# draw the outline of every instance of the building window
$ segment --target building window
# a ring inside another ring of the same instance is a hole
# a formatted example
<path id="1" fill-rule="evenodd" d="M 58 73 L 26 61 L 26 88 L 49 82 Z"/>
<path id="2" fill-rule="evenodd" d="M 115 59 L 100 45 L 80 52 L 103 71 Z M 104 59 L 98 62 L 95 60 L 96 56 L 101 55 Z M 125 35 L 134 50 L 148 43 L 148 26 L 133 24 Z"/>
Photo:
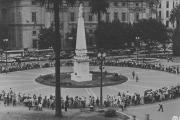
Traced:
<path id="1" fill-rule="evenodd" d="M 161 11 L 159 11 L 159 19 L 161 19 Z"/>
<path id="2" fill-rule="evenodd" d="M 92 28 L 91 30 L 90 28 L 89 33 L 92 34 L 93 32 Z"/>
<path id="3" fill-rule="evenodd" d="M 118 6 L 118 2 L 114 2 L 114 6 L 117 7 Z"/>
<path id="4" fill-rule="evenodd" d="M 169 21 L 166 21 L 166 27 L 169 27 Z"/>
<path id="5" fill-rule="evenodd" d="M 1 9 L 2 18 L 5 18 L 7 14 L 7 9 L 3 8 L 4 9 Z"/>
<path id="6" fill-rule="evenodd" d="M 75 14 L 76 13 L 72 12 L 70 14 L 70 19 L 72 22 L 75 21 Z"/>
<path id="7" fill-rule="evenodd" d="M 161 2 L 159 5 L 159 8 L 161 8 Z"/>
<path id="8" fill-rule="evenodd" d="M 110 14 L 111 13 L 106 13 L 106 22 L 109 22 L 110 20 L 109 16 Z"/>
<path id="9" fill-rule="evenodd" d="M 117 21 L 118 19 L 118 12 L 114 12 L 114 21 Z"/>
<path id="10" fill-rule="evenodd" d="M 92 4 L 89 0 L 88 5 L 88 6 L 92 6 Z"/>
<path id="11" fill-rule="evenodd" d="M 135 16 L 135 20 L 138 21 L 139 19 L 139 13 L 136 13 Z"/>
<path id="12" fill-rule="evenodd" d="M 33 5 L 37 5 L 37 4 L 36 0 L 32 0 L 31 3 Z"/>
<path id="13" fill-rule="evenodd" d="M 122 6 L 125 7 L 126 5 L 125 1 L 124 3 L 123 1 Z"/>
<path id="14" fill-rule="evenodd" d="M 89 15 L 89 21 L 93 21 L 93 16 L 91 15 Z"/>
<path id="15" fill-rule="evenodd" d="M 33 48 L 38 48 L 38 40 L 37 39 L 33 39 Z"/>
<path id="16" fill-rule="evenodd" d="M 139 5 L 139 3 L 135 3 L 135 6 L 138 7 Z"/>
<path id="17" fill-rule="evenodd" d="M 122 15 L 122 21 L 126 21 L 126 13 L 123 12 Z"/>
<path id="18" fill-rule="evenodd" d="M 37 32 L 36 31 L 32 31 L 32 36 L 36 36 Z"/>
<path id="19" fill-rule="evenodd" d="M 5 15 L 6 13 L 7 15 L 7 9 L 3 8 L 2 10 L 1 8 L 1 14 Z"/>
<path id="20" fill-rule="evenodd" d="M 169 11 L 166 11 L 166 18 L 169 18 Z"/>
<path id="21" fill-rule="evenodd" d="M 36 12 L 32 12 L 32 22 L 36 22 L 36 18 L 37 20 L 36 16 Z"/>
<path id="22" fill-rule="evenodd" d="M 169 1 L 166 1 L 166 8 L 169 8 Z"/>

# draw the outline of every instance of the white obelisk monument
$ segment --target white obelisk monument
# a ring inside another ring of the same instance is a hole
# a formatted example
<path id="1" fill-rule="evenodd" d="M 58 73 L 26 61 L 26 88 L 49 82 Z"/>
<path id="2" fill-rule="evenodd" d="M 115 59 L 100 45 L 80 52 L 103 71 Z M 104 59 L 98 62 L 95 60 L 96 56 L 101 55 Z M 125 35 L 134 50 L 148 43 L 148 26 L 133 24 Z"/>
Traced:
<path id="1" fill-rule="evenodd" d="M 88 81 L 92 80 L 92 74 L 89 73 L 89 57 L 87 55 L 87 48 L 86 44 L 85 29 L 83 15 L 83 6 L 84 5 L 80 4 L 79 11 L 78 22 L 77 26 L 77 30 L 76 47 L 75 53 L 76 55 L 74 57 L 74 71 L 71 75 L 71 80 L 77 81 L 79 82 L 84 81 Z"/>

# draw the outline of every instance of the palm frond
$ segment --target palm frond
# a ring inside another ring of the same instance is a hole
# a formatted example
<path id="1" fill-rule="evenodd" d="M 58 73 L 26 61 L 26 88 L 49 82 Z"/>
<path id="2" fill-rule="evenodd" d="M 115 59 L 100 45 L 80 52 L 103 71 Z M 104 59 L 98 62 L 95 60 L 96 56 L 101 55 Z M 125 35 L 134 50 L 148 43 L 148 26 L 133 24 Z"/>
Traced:
<path id="1" fill-rule="evenodd" d="M 93 14 L 98 14 L 99 12 L 106 13 L 109 6 L 108 2 L 106 1 L 108 0 L 89 0 L 91 11 Z"/>
<path id="2" fill-rule="evenodd" d="M 40 4 L 41 6 L 45 6 L 47 8 L 52 8 L 53 6 L 53 2 L 54 4 L 55 0 L 37 0 Z M 64 5 L 71 6 L 72 6 L 79 0 L 59 0 L 59 5 L 60 7 Z"/>
<path id="3" fill-rule="evenodd" d="M 180 19 L 180 4 L 178 5 L 174 8 L 172 10 L 170 15 L 170 19 L 169 19 L 171 23 L 173 23 L 178 20 Z"/>

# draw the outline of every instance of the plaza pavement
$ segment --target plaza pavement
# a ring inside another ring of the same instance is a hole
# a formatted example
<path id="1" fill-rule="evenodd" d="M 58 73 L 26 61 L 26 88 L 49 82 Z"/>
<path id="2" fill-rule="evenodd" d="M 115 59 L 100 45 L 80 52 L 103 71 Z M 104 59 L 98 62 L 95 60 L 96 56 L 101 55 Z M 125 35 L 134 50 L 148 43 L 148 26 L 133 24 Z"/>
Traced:
<path id="1" fill-rule="evenodd" d="M 109 95 L 113 95 L 117 96 L 118 92 L 127 92 L 127 91 L 131 94 L 135 93 L 136 92 L 142 94 L 143 94 L 143 90 L 160 88 L 166 86 L 177 85 L 180 81 L 180 75 L 176 75 L 171 73 L 164 72 L 152 70 L 140 69 L 136 68 L 120 67 L 105 67 L 105 69 L 109 72 L 121 74 L 126 76 L 130 79 L 127 82 L 120 85 L 111 86 L 103 88 L 103 96 Z M 0 90 L 9 90 L 11 87 L 14 91 L 28 94 L 28 93 L 32 95 L 33 94 L 39 95 L 40 94 L 43 96 L 53 94 L 54 96 L 54 87 L 46 86 L 40 84 L 35 82 L 34 79 L 40 75 L 48 74 L 50 73 L 54 73 L 54 68 L 46 68 L 42 69 L 37 69 L 24 71 L 20 71 L 0 74 Z M 168 101 L 163 103 L 164 105 L 165 112 L 162 113 L 157 111 L 158 107 L 158 104 L 147 105 L 143 105 L 136 107 L 131 107 L 127 109 L 126 113 L 130 115 L 135 115 L 141 120 L 145 120 L 145 114 L 150 114 L 150 118 L 152 118 L 152 120 L 171 120 L 172 116 L 175 115 L 180 116 L 180 99 L 176 99 L 178 100 L 174 100 Z M 91 95 L 94 96 L 99 96 L 99 88 L 78 88 L 74 89 L 70 88 L 62 88 L 62 96 L 65 97 L 66 95 L 73 96 L 85 96 L 87 97 Z M 135 82 L 135 80 L 133 80 L 131 75 L 132 71 L 134 71 L 138 74 L 139 78 L 139 82 Z M 67 67 L 61 67 L 61 72 L 71 72 L 73 68 Z M 175 63 L 172 62 L 166 63 L 168 62 L 164 60 L 161 64 L 170 65 L 174 65 Z M 95 71 L 99 71 L 99 67 L 90 67 L 91 70 Z M 176 63 L 178 65 L 180 63 Z"/>

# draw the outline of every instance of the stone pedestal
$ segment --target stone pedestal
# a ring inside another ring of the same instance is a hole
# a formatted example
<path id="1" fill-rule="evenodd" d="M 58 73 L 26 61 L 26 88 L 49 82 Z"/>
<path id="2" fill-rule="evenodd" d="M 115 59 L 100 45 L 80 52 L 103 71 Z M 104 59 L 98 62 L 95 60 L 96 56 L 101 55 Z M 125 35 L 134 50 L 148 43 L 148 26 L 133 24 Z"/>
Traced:
<path id="1" fill-rule="evenodd" d="M 78 82 L 87 81 L 91 81 L 92 79 L 92 74 L 88 73 L 90 74 L 79 75 L 75 73 L 72 73 L 71 76 L 71 80 L 77 81 Z"/>
<path id="2" fill-rule="evenodd" d="M 92 80 L 92 75 L 93 74 L 89 73 L 89 57 L 85 55 L 81 56 L 75 56 L 74 59 L 74 73 L 71 74 L 71 80 L 74 80 L 80 82 L 84 81 L 88 81 Z"/>

